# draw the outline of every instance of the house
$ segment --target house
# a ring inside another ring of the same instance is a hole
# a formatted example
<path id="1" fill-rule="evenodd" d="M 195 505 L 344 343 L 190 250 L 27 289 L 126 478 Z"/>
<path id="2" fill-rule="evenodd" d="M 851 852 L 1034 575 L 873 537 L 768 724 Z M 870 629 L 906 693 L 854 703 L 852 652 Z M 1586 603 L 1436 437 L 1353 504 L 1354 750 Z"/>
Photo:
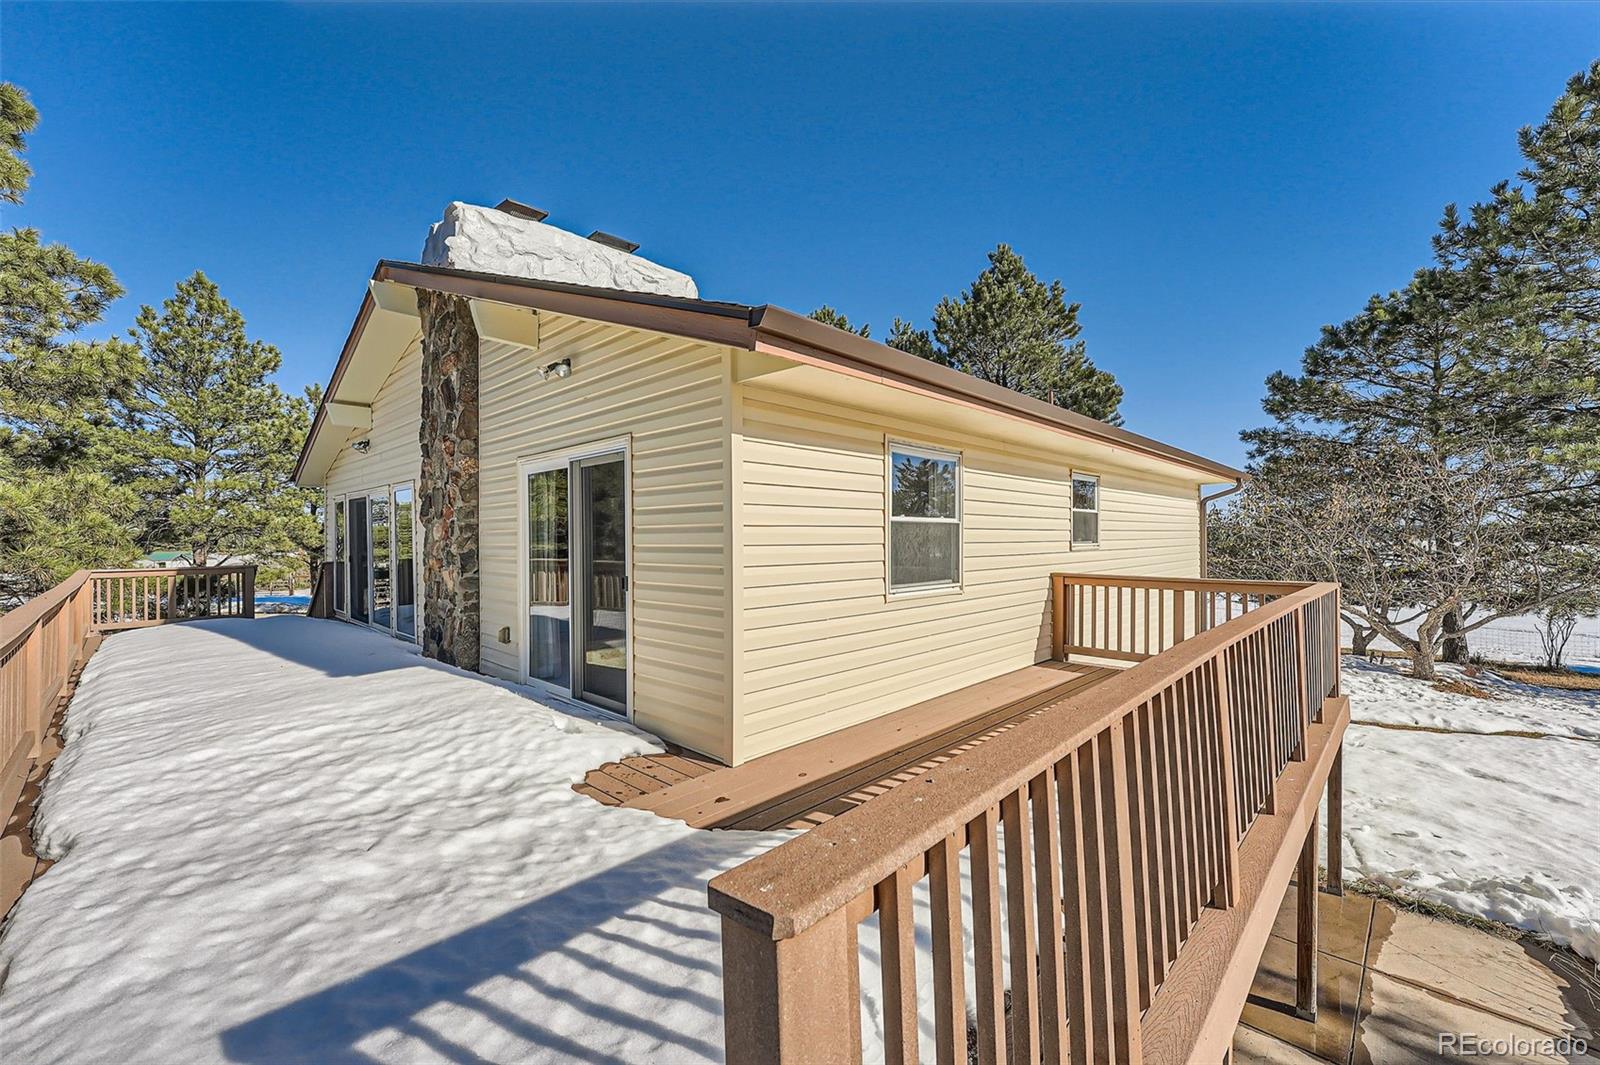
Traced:
<path id="1" fill-rule="evenodd" d="M 134 564 L 138 568 L 184 569 L 195 567 L 192 552 L 179 550 L 155 550 L 146 553 Z M 238 556 L 224 552 L 207 560 L 207 566 L 232 566 L 253 564 L 253 560 L 245 556 Z"/>
<path id="2" fill-rule="evenodd" d="M 1050 573 L 1055 571 L 1188 578 L 1202 575 L 1202 486 L 1240 480 L 1241 471 L 962 374 L 783 309 L 701 299 L 693 278 L 638 256 L 637 245 L 600 232 L 584 238 L 546 223 L 544 213 L 509 200 L 492 209 L 454 202 L 430 232 L 420 263 L 379 262 L 339 358 L 295 472 L 298 483 L 327 490 L 331 613 L 421 644 L 426 655 L 612 711 L 679 745 L 733 766 L 1051 657 Z"/>

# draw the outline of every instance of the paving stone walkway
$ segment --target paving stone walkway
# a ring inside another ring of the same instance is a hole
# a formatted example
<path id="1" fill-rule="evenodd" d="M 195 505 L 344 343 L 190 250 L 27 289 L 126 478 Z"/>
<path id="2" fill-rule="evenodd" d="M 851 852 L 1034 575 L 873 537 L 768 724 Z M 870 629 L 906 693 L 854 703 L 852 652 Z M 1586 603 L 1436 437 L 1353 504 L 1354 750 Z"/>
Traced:
<path id="1" fill-rule="evenodd" d="M 1319 1007 L 1315 1023 L 1300 1020 L 1294 1013 L 1295 919 L 1296 887 L 1291 885 L 1282 905 L 1235 1038 L 1234 1065 L 1407 1065 L 1424 1062 L 1579 1062 L 1600 1065 L 1600 972 L 1571 955 L 1398 909 L 1386 902 L 1359 895 L 1319 895 Z"/>

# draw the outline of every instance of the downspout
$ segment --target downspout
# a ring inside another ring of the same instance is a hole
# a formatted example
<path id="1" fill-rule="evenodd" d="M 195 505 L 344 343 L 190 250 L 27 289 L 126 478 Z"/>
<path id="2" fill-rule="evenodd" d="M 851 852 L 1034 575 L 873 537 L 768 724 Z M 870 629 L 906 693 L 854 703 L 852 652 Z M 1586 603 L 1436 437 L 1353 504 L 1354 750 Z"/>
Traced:
<path id="1" fill-rule="evenodd" d="M 1207 510 L 1211 503 L 1238 492 L 1243 488 L 1248 477 L 1241 475 L 1232 486 L 1208 496 L 1203 494 L 1203 486 L 1197 486 L 1198 504 L 1200 561 L 1200 578 L 1208 577 L 1208 551 Z"/>

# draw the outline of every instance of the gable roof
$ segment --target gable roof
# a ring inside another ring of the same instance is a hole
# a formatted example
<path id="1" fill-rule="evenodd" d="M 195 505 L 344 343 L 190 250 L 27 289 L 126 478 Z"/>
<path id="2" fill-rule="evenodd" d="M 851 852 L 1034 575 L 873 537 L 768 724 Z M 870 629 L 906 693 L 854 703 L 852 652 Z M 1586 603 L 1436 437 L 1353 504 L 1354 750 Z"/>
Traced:
<path id="1" fill-rule="evenodd" d="M 1034 423 L 1065 433 L 1180 465 L 1223 481 L 1237 481 L 1247 476 L 1236 468 L 999 386 L 774 305 L 749 305 L 528 279 L 383 259 L 374 270 L 371 284 L 345 344 L 296 465 L 294 479 L 299 482 L 326 422 L 328 404 L 340 400 L 339 388 L 379 307 L 373 292 L 424 289 L 689 338 L 772 355 L 905 388 Z"/>

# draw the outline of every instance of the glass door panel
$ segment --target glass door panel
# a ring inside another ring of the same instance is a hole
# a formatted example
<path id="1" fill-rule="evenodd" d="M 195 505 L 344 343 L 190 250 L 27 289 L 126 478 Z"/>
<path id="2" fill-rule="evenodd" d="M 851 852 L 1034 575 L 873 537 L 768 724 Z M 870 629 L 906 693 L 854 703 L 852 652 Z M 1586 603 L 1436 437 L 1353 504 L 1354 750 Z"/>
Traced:
<path id="1" fill-rule="evenodd" d="M 335 505 L 334 515 L 335 520 L 334 571 L 334 608 L 336 613 L 343 614 L 347 612 L 347 587 L 346 583 L 348 567 L 347 560 L 346 505 L 344 500 L 339 500 Z"/>
<path id="2" fill-rule="evenodd" d="M 607 456 L 577 462 L 581 572 L 578 695 L 588 701 L 625 712 L 627 695 L 626 524 L 626 489 L 622 457 Z"/>
<path id="3" fill-rule="evenodd" d="M 349 539 L 349 615 L 353 620 L 365 622 L 369 619 L 368 596 L 369 532 L 367 518 L 367 500 L 363 497 L 347 499 L 347 531 Z"/>
<path id="4" fill-rule="evenodd" d="M 414 637 L 416 633 L 414 542 L 414 511 L 413 490 L 409 485 L 394 488 L 393 503 L 394 555 L 393 592 L 397 633 L 407 637 Z"/>
<path id="5" fill-rule="evenodd" d="M 569 470 L 564 466 L 527 475 L 528 518 L 529 676 L 564 690 L 571 690 L 571 635 L 569 493 Z"/>
<path id="6" fill-rule="evenodd" d="M 392 602 L 391 569 L 392 550 L 390 520 L 390 500 L 387 490 L 381 493 L 374 493 L 369 499 L 372 605 L 371 623 L 378 628 L 392 628 Z"/>

